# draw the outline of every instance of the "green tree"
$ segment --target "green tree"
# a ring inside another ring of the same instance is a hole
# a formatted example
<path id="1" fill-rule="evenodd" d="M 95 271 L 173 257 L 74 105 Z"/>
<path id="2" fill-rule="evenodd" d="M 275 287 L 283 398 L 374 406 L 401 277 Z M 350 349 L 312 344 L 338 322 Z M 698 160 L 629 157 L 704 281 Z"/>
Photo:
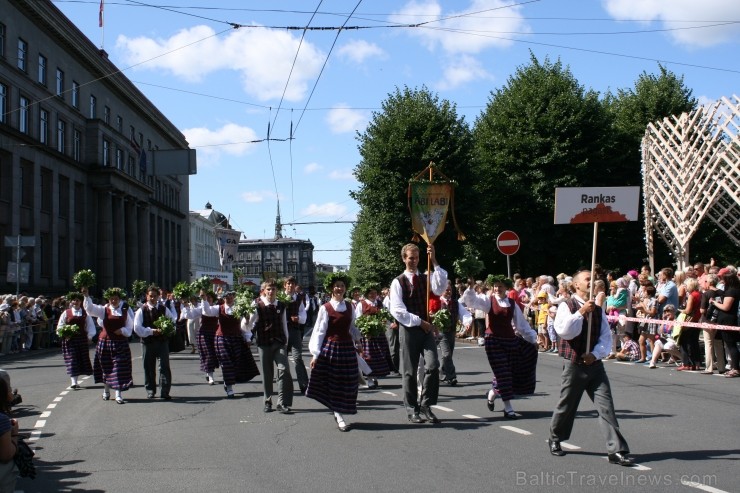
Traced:
<path id="1" fill-rule="evenodd" d="M 364 286 L 371 283 L 381 285 L 387 285 L 401 270 L 400 249 L 413 236 L 408 208 L 407 191 L 409 179 L 419 173 L 433 161 L 441 172 L 457 182 L 456 209 L 464 232 L 475 202 L 472 190 L 471 159 L 472 143 L 470 130 L 463 117 L 458 117 L 455 105 L 439 98 L 424 87 L 418 90 L 405 87 L 390 94 L 382 104 L 382 110 L 375 113 L 364 133 L 357 135 L 361 160 L 353 172 L 361 186 L 350 193 L 361 208 L 351 236 L 352 242 L 350 275 L 355 283 Z M 440 263 L 448 265 L 462 249 L 449 225 L 445 231 L 435 242 Z"/>
<path id="2" fill-rule="evenodd" d="M 487 246 L 480 250 L 488 272 L 506 273 L 506 260 L 495 248 L 495 238 L 504 228 L 517 232 L 521 240 L 520 252 L 511 258 L 513 271 L 519 270 L 531 274 L 550 272 L 554 269 L 572 269 L 590 263 L 592 228 L 582 225 L 553 225 L 555 187 L 611 185 L 601 171 L 606 147 L 609 119 L 597 93 L 583 88 L 568 68 L 546 58 L 542 63 L 532 54 L 530 63 L 517 69 L 504 86 L 491 94 L 487 107 L 477 119 L 474 126 L 476 191 L 480 199 L 477 229 L 470 233 L 475 244 Z"/>

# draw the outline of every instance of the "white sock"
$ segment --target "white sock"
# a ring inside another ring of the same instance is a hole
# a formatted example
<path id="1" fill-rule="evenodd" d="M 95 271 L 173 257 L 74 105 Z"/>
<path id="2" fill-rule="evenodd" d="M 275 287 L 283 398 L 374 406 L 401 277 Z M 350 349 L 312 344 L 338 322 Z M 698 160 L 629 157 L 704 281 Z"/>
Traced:
<path id="1" fill-rule="evenodd" d="M 334 415 L 338 423 L 343 423 L 344 421 L 342 414 L 337 412 L 334 412 Z"/>
<path id="2" fill-rule="evenodd" d="M 211 381 L 215 380 L 213 378 L 213 372 L 209 372 L 208 371 L 207 376 L 210 381 Z"/>
<path id="3" fill-rule="evenodd" d="M 493 402 L 495 398 L 495 391 L 492 389 L 491 388 L 488 392 L 488 400 L 489 402 Z"/>
<path id="4" fill-rule="evenodd" d="M 115 395 L 116 395 L 116 399 L 122 398 L 121 392 L 120 390 L 116 390 Z"/>
<path id="5" fill-rule="evenodd" d="M 504 407 L 506 412 L 512 412 L 514 411 L 510 401 L 504 401 Z"/>
<path id="6" fill-rule="evenodd" d="M 78 377 L 76 376 L 72 376 L 71 379 L 71 385 L 78 385 Z"/>

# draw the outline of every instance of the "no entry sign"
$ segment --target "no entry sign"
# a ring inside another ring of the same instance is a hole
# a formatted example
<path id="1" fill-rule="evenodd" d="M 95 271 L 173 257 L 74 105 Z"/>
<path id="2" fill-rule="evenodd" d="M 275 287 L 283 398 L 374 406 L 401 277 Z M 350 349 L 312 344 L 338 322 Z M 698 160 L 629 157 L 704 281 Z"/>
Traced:
<path id="1" fill-rule="evenodd" d="M 518 235 L 512 231 L 506 230 L 499 234 L 496 241 L 498 250 L 505 255 L 512 255 L 517 253 L 520 247 L 520 243 Z"/>

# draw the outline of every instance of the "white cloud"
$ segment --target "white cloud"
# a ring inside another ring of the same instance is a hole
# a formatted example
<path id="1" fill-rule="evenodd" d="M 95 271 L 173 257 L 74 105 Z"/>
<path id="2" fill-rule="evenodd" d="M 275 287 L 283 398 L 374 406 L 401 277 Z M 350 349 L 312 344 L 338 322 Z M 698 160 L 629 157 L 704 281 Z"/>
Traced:
<path id="1" fill-rule="evenodd" d="M 345 107 L 345 104 L 341 103 L 334 106 L 327 115 L 326 120 L 332 132 L 337 134 L 351 132 L 362 131 L 368 123 L 369 116 L 365 112 Z"/>
<path id="2" fill-rule="evenodd" d="M 248 203 L 258 203 L 262 202 L 267 199 L 275 199 L 275 193 L 270 191 L 266 191 L 251 191 L 243 192 L 241 195 L 242 200 Z"/>
<path id="3" fill-rule="evenodd" d="M 391 15 L 390 20 L 397 23 L 415 23 L 432 21 L 436 18 L 444 18 L 443 20 L 431 22 L 420 27 L 409 29 L 410 35 L 420 38 L 427 49 L 434 50 L 439 47 L 448 54 L 468 53 L 475 54 L 491 47 L 509 47 L 513 42 L 507 39 L 518 36 L 513 32 L 528 32 L 529 29 L 521 12 L 522 8 L 503 0 L 473 0 L 465 10 L 442 12 L 442 8 L 436 0 L 412 0 L 404 5 L 401 10 Z M 473 14 L 468 16 L 463 14 Z"/>
<path id="4" fill-rule="evenodd" d="M 333 170 L 328 175 L 330 179 L 335 180 L 353 180 L 354 176 L 351 170 Z"/>
<path id="5" fill-rule="evenodd" d="M 493 79 L 492 75 L 486 71 L 478 60 L 468 55 L 463 55 L 458 57 L 446 66 L 444 70 L 443 79 L 436 84 L 437 89 L 442 90 L 449 90 L 454 89 L 468 82 L 480 79 Z"/>
<path id="6" fill-rule="evenodd" d="M 154 39 L 146 37 L 129 38 L 123 35 L 118 36 L 116 45 L 126 63 L 132 65 L 140 64 L 136 69 L 165 70 L 182 79 L 191 82 L 200 82 L 206 76 L 216 71 L 231 70 L 239 72 L 245 92 L 261 100 L 277 99 L 281 97 L 289 74 L 291 79 L 284 97 L 289 101 L 301 100 L 320 71 L 325 55 L 314 45 L 304 40 L 291 75 L 291 69 L 299 44 L 299 39 L 288 32 L 261 28 L 243 28 L 218 37 L 209 26 L 197 26 L 189 29 L 184 29 L 165 39 Z"/>
<path id="7" fill-rule="evenodd" d="M 338 49 L 337 53 L 340 57 L 351 61 L 358 64 L 362 64 L 366 59 L 375 58 L 382 60 L 387 59 L 387 53 L 377 45 L 363 40 L 351 40 Z"/>
<path id="8" fill-rule="evenodd" d="M 300 212 L 304 216 L 325 217 L 341 217 L 347 215 L 347 207 L 343 205 L 333 202 L 329 202 L 322 204 L 311 204 Z"/>
<path id="9" fill-rule="evenodd" d="M 709 0 L 705 1 L 689 0 L 673 0 L 669 2 L 662 0 L 603 0 L 604 9 L 613 17 L 618 20 L 628 20 L 639 19 L 645 21 L 660 21 L 663 27 L 671 29 L 698 27 L 702 21 L 712 25 L 723 19 L 730 20 L 740 18 L 740 3 L 736 0 Z M 740 24 L 730 24 L 702 29 L 682 29 L 667 33 L 677 42 L 686 46 L 707 47 L 726 42 L 740 38 Z"/>
<path id="10" fill-rule="evenodd" d="M 304 168 L 304 173 L 307 174 L 311 174 L 320 170 L 323 169 L 323 166 L 315 162 L 314 162 L 307 164 Z"/>
<path id="11" fill-rule="evenodd" d="M 229 123 L 216 130 L 212 130 L 204 127 L 199 127 L 182 130 L 191 148 L 196 148 L 199 163 L 206 166 L 215 164 L 219 161 L 222 154 L 226 154 L 234 156 L 244 156 L 256 149 L 256 145 L 248 142 L 258 139 L 257 134 L 251 128 Z"/>

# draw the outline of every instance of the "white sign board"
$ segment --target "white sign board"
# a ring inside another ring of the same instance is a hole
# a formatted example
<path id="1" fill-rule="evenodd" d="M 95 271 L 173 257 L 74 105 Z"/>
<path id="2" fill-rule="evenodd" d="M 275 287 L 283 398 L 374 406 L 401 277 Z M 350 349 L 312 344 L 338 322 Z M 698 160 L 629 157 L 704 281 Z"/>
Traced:
<path id="1" fill-rule="evenodd" d="M 212 279 L 219 279 L 225 282 L 230 285 L 233 283 L 233 272 L 209 271 L 196 271 L 194 280 L 200 279 L 201 277 L 206 276 Z"/>
<path id="2" fill-rule="evenodd" d="M 634 187 L 590 187 L 556 188 L 555 195 L 555 224 L 576 224 L 638 221 L 640 187 Z"/>
<path id="3" fill-rule="evenodd" d="M 221 266 L 229 265 L 234 262 L 238 248 L 239 241 L 241 237 L 241 231 L 237 231 L 232 229 L 222 228 L 215 228 L 216 244 L 219 254 L 219 258 Z"/>

